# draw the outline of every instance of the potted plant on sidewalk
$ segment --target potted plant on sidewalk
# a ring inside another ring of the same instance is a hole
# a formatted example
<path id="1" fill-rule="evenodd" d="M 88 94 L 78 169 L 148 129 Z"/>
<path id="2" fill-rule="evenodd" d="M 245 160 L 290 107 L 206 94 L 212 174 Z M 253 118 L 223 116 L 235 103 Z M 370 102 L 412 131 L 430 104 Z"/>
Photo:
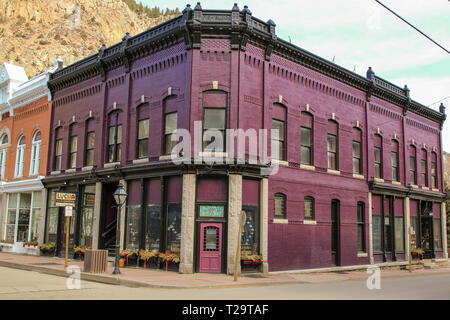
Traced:
<path id="1" fill-rule="evenodd" d="M 161 253 L 159 255 L 160 259 L 165 263 L 166 272 L 169 270 L 173 271 L 177 271 L 179 270 L 179 266 L 180 258 L 177 254 L 174 254 L 167 250 L 165 254 Z"/>
<path id="2" fill-rule="evenodd" d="M 40 250 L 42 254 L 42 255 L 49 256 L 54 256 L 56 247 L 56 243 L 45 243 L 40 246 Z"/>
<path id="3" fill-rule="evenodd" d="M 241 268 L 242 272 L 251 271 L 258 271 L 259 267 L 262 263 L 263 262 L 263 258 L 262 254 L 242 254 L 241 257 Z"/>
<path id="4" fill-rule="evenodd" d="M 137 250 L 133 250 L 122 250 L 120 254 L 120 256 L 124 258 L 126 262 L 126 266 L 136 266 L 137 264 L 139 253 Z"/>
<path id="5" fill-rule="evenodd" d="M 147 263 L 149 263 L 153 268 L 157 268 L 158 264 L 157 265 L 157 260 L 159 257 L 159 252 L 155 251 L 152 251 L 148 249 L 143 250 L 143 249 L 139 251 L 139 253 L 140 259 L 143 260 L 144 268 L 145 270 L 147 267 Z"/>

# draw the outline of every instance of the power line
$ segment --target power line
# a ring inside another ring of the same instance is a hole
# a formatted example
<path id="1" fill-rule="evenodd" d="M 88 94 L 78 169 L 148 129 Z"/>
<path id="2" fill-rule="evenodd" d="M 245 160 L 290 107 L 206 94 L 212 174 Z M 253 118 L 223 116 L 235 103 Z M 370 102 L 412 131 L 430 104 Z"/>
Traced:
<path id="1" fill-rule="evenodd" d="M 424 36 L 428 39 L 434 43 L 449 54 L 450 54 L 450 51 L 445 48 L 428 36 L 420 30 L 407 21 L 399 15 L 382 3 L 380 1 L 376 0 L 375 1 L 381 5 L 396 16 L 409 25 Z"/>
<path id="2" fill-rule="evenodd" d="M 433 105 L 443 101 L 449 98 L 450 98 L 450 96 L 448 96 L 444 98 L 429 105 L 428 107 L 429 107 Z"/>

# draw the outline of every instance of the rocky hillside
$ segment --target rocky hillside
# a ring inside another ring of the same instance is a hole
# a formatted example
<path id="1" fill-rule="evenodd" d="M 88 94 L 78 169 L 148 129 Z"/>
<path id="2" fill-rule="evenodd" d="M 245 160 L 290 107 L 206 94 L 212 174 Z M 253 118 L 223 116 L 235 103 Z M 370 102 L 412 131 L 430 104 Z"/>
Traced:
<path id="1" fill-rule="evenodd" d="M 29 78 L 47 70 L 49 66 L 52 66 L 57 56 L 62 56 L 65 66 L 96 52 L 103 42 L 108 46 L 120 41 L 126 32 L 134 35 L 175 16 L 179 14 L 178 9 L 173 11 L 165 9 L 165 15 L 157 8 L 149 9 L 136 4 L 134 0 L 7 0 L 0 0 L 0 64 L 12 60 L 14 64 L 23 66 Z"/>

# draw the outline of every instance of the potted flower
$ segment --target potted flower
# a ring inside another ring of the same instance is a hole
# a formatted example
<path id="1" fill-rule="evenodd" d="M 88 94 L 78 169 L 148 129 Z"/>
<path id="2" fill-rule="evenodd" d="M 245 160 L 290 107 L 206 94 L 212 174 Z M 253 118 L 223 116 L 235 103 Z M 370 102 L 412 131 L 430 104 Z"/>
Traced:
<path id="1" fill-rule="evenodd" d="M 176 254 L 171 253 L 170 251 L 166 251 L 166 253 L 165 254 L 161 253 L 159 255 L 160 259 L 164 262 L 166 263 L 166 271 L 167 273 L 169 264 L 171 264 L 174 268 L 174 269 L 178 270 L 179 265 L 178 265 L 180 261 L 180 257 Z"/>
<path id="2" fill-rule="evenodd" d="M 418 258 L 418 262 L 420 262 L 420 257 L 424 254 L 424 250 L 420 248 L 415 248 L 411 249 L 411 254 L 412 256 L 416 255 Z"/>
<path id="3" fill-rule="evenodd" d="M 125 258 L 126 262 L 126 266 L 132 265 L 136 265 L 139 253 L 137 250 L 133 250 L 122 250 L 120 254 L 120 256 Z"/>
<path id="4" fill-rule="evenodd" d="M 262 254 L 241 254 L 241 270 L 244 271 L 257 271 L 260 265 L 263 261 L 263 257 Z"/>
<path id="5" fill-rule="evenodd" d="M 151 262 L 152 264 L 156 265 L 157 260 L 159 257 L 159 253 L 156 251 L 152 251 L 148 249 L 143 250 L 143 249 L 139 251 L 139 253 L 140 259 L 143 260 L 144 264 L 144 269 L 146 269 L 147 263 L 147 262 Z"/>
<path id="6" fill-rule="evenodd" d="M 40 250 L 43 255 L 47 255 L 49 256 L 54 255 L 56 247 L 56 243 L 45 243 L 40 246 Z"/>
<path id="7" fill-rule="evenodd" d="M 74 248 L 74 252 L 75 256 L 78 256 L 79 260 L 82 261 L 84 260 L 84 257 L 86 250 L 90 250 L 90 247 L 82 246 L 78 246 Z"/>

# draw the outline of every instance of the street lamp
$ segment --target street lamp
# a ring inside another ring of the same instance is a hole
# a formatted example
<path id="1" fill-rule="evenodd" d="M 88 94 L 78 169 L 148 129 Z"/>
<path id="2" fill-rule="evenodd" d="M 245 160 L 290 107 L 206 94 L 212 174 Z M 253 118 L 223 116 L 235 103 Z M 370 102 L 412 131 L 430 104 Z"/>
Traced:
<path id="1" fill-rule="evenodd" d="M 115 261 L 115 265 L 114 269 L 113 274 L 120 274 L 119 266 L 120 244 L 120 222 L 121 218 L 120 217 L 121 209 L 122 205 L 126 203 L 127 194 L 123 187 L 121 183 L 120 182 L 117 189 L 114 193 L 114 198 L 117 204 L 117 212 L 116 233 L 116 240 Z"/>

